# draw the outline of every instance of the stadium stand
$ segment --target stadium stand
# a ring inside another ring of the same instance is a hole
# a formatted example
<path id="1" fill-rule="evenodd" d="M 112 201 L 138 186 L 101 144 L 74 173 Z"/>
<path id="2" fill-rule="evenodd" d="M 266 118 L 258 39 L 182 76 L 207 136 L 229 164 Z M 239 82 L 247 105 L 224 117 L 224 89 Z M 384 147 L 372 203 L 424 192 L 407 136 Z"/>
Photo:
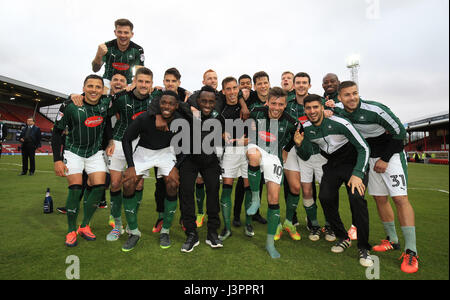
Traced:
<path id="1" fill-rule="evenodd" d="M 0 111 L 2 115 L 2 119 L 8 127 L 8 136 L 6 142 L 3 143 L 3 154 L 10 155 L 20 154 L 19 148 L 20 144 L 17 139 L 18 135 L 25 124 L 26 120 L 29 116 L 34 116 L 36 120 L 36 125 L 41 128 L 42 136 L 42 147 L 35 152 L 39 155 L 52 153 L 49 143 L 53 126 L 54 114 L 50 115 L 45 114 L 51 111 L 48 107 L 59 107 L 64 100 L 68 98 L 67 95 L 7 77 L 0 75 Z"/>
<path id="2" fill-rule="evenodd" d="M 34 113 L 34 109 L 29 107 L 22 106 L 11 104 L 4 103 L 0 103 L 0 110 L 5 120 L 15 121 L 17 122 L 26 123 L 26 119 L 30 116 L 35 116 L 36 121 L 36 125 L 40 128 L 42 132 L 51 132 L 53 127 L 53 123 L 45 117 L 38 112 Z"/>
<path id="3" fill-rule="evenodd" d="M 439 113 L 426 117 L 423 117 L 404 125 L 408 133 L 408 141 L 405 147 L 405 151 L 408 152 L 408 157 L 410 162 L 421 162 L 435 164 L 449 164 L 449 111 L 445 112 Z"/>

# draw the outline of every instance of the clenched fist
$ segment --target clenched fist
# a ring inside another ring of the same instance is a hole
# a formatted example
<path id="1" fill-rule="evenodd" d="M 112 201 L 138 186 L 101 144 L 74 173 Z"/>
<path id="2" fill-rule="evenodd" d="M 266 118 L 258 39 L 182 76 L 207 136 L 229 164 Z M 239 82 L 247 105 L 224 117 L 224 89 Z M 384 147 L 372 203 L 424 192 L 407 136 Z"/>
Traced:
<path id="1" fill-rule="evenodd" d="M 102 57 L 108 52 L 108 48 L 107 48 L 106 44 L 102 43 L 104 44 L 100 44 L 98 47 L 98 49 L 97 54 Z"/>

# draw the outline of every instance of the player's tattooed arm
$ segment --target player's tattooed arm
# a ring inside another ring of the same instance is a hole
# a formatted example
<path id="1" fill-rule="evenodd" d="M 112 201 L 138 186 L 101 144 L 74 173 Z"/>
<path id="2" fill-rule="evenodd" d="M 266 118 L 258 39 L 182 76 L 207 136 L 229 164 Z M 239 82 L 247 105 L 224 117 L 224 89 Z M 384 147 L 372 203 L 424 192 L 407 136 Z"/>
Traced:
<path id="1" fill-rule="evenodd" d="M 98 46 L 98 49 L 95 57 L 93 61 L 92 62 L 92 69 L 94 72 L 98 72 L 103 64 L 103 57 L 108 51 L 107 45 L 103 43 Z"/>

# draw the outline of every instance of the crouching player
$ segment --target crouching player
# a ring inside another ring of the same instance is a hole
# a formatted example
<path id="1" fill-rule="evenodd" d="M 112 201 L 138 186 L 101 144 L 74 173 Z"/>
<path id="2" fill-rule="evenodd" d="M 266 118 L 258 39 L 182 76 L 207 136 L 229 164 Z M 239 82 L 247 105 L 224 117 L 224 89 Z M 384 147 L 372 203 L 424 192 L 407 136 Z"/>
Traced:
<path id="1" fill-rule="evenodd" d="M 77 246 L 77 234 L 89 241 L 97 239 L 88 225 L 104 192 L 107 167 L 103 157 L 103 152 L 101 148 L 104 133 L 108 141 L 112 142 L 112 132 L 110 120 L 107 116 L 107 112 L 110 105 L 110 98 L 102 97 L 104 85 L 102 78 L 96 75 L 89 75 L 84 82 L 83 91 L 85 95 L 82 107 L 78 107 L 69 100 L 61 105 L 55 124 L 52 137 L 52 147 L 54 155 L 54 169 L 57 176 L 67 177 L 69 189 L 66 205 L 68 222 L 68 231 L 65 244 L 69 247 Z M 88 175 L 88 186 L 84 195 L 84 217 L 80 227 L 76 229 L 82 191 L 82 175 L 84 169 Z M 64 163 L 61 156 L 62 133 L 67 126 L 68 130 L 64 154 Z"/>
<path id="2" fill-rule="evenodd" d="M 155 122 L 155 116 L 146 111 L 127 127 L 122 140 L 123 151 L 127 162 L 128 167 L 125 172 L 123 182 L 123 204 L 129 229 L 129 238 L 122 248 L 124 252 L 130 251 L 135 247 L 141 236 L 141 233 L 138 228 L 137 211 L 138 200 L 135 191 L 138 183 L 144 175 L 148 175 L 150 168 L 158 167 L 158 174 L 163 176 L 165 181 L 167 194 L 164 205 L 164 217 L 163 226 L 160 233 L 160 247 L 164 249 L 171 247 L 169 232 L 176 209 L 177 203 L 177 191 L 179 183 L 178 171 L 175 167 L 176 161 L 176 157 L 174 151 L 170 145 L 171 140 L 175 133 L 168 131 L 164 132 L 156 129 Z M 164 91 L 159 102 L 162 117 L 170 124 L 176 117 L 175 111 L 178 107 L 179 100 L 179 96 L 175 93 L 171 91 Z M 133 154 L 132 141 L 139 137 L 141 137 Z"/>

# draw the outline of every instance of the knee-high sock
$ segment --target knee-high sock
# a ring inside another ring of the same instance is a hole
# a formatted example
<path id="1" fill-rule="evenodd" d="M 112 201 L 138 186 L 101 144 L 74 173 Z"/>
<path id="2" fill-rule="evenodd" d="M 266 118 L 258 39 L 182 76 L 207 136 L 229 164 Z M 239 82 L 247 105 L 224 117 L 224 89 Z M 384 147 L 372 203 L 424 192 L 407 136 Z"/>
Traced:
<path id="1" fill-rule="evenodd" d="M 122 191 L 120 190 L 116 192 L 114 192 L 110 191 L 111 207 L 111 215 L 115 218 L 120 218 L 121 214 L 122 202 Z"/>
<path id="2" fill-rule="evenodd" d="M 398 236 L 396 231 L 395 222 L 393 221 L 391 222 L 383 222 L 383 224 L 386 234 L 389 238 L 389 242 L 390 241 L 394 243 L 398 243 Z"/>
<path id="3" fill-rule="evenodd" d="M 177 204 L 177 195 L 173 196 L 168 196 L 167 194 L 167 196 L 164 203 L 164 212 L 163 223 L 163 227 L 161 231 L 163 233 L 168 233 L 171 227 L 174 216 L 176 212 Z"/>
<path id="4" fill-rule="evenodd" d="M 225 226 L 228 230 L 231 230 L 231 197 L 233 186 L 224 184 L 222 189 L 222 193 L 220 202 L 222 211 L 222 214 Z"/>
<path id="5" fill-rule="evenodd" d="M 248 208 L 251 206 L 252 200 L 252 193 L 250 187 L 246 187 L 245 190 L 245 198 L 244 202 L 245 206 L 245 212 L 247 212 Z M 246 219 L 245 218 L 246 225 L 248 225 L 252 224 L 252 216 L 251 216 L 246 213 Z"/>
<path id="6" fill-rule="evenodd" d="M 288 190 L 288 194 L 286 198 L 286 219 L 292 223 L 293 218 L 294 214 L 296 211 L 298 204 L 300 198 L 298 194 L 297 195 L 293 194 L 289 191 Z"/>
<path id="7" fill-rule="evenodd" d="M 280 222 L 280 209 L 279 204 L 275 205 L 269 205 L 268 211 L 267 214 L 268 225 L 267 230 L 266 249 L 271 257 L 274 258 L 279 258 L 280 256 L 274 245 L 274 236 L 275 236 L 278 225 Z"/>
<path id="8" fill-rule="evenodd" d="M 120 190 L 116 192 L 112 192 L 110 189 L 110 195 L 111 209 L 110 213 L 113 218 L 114 218 L 115 222 L 115 227 L 121 227 L 122 225 L 121 219 L 122 201 L 122 191 Z"/>
<path id="9" fill-rule="evenodd" d="M 317 206 L 313 198 L 309 199 L 303 199 L 303 205 L 305 209 L 306 214 L 311 223 L 312 226 L 319 226 L 319 224 L 317 218 Z"/>
<path id="10" fill-rule="evenodd" d="M 137 205 L 136 208 L 136 215 L 140 207 L 143 196 L 143 190 L 137 190 L 135 191 L 136 197 L 136 202 L 137 200 L 136 205 Z"/>
<path id="11" fill-rule="evenodd" d="M 415 226 L 403 226 L 405 227 L 401 227 L 405 240 L 405 250 L 408 249 L 414 251 L 417 255 L 416 239 Z"/>
<path id="12" fill-rule="evenodd" d="M 123 203 L 125 214 L 129 229 L 131 230 L 135 230 L 138 228 L 137 213 L 137 198 L 135 194 L 135 192 L 133 195 L 129 196 L 123 196 Z"/>
<path id="13" fill-rule="evenodd" d="M 83 220 L 81 226 L 82 227 L 84 227 L 89 224 L 90 221 L 95 212 L 100 201 L 102 197 L 102 195 L 105 189 L 105 185 L 95 185 L 97 186 L 93 186 L 91 190 L 88 194 L 88 196 L 84 204 L 84 213 Z"/>
<path id="14" fill-rule="evenodd" d="M 68 196 L 66 201 L 66 205 L 68 224 L 68 232 L 76 231 L 77 227 L 77 219 L 79 212 L 81 196 L 82 196 L 82 186 L 80 185 L 71 185 L 73 186 L 69 186 Z"/>
<path id="15" fill-rule="evenodd" d="M 251 215 L 255 215 L 260 205 L 260 190 L 261 174 L 260 167 L 258 166 L 254 167 L 250 165 L 248 167 L 248 177 L 252 194 L 252 203 L 250 207 L 247 211 L 247 214 Z"/>

